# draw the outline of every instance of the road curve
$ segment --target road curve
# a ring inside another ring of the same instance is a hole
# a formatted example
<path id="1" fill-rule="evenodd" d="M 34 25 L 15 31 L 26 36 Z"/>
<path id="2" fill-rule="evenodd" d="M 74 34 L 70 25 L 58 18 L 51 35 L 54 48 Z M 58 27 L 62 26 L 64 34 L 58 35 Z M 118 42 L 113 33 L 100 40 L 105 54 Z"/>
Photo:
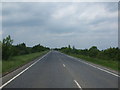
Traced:
<path id="1" fill-rule="evenodd" d="M 23 73 L 13 80 L 12 80 L 7 84 L 3 87 L 6 88 L 118 88 L 118 77 L 103 71 L 95 68 L 87 64 L 80 62 L 81 60 L 80 61 L 73 58 L 69 57 L 66 55 L 57 51 L 50 51 L 46 56 L 36 63 L 31 67 Z"/>

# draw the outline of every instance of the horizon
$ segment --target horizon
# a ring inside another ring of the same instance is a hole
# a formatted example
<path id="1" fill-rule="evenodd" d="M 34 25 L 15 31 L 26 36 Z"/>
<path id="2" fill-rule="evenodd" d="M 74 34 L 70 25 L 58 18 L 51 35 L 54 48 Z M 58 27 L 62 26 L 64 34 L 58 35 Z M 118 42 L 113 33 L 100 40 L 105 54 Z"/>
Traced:
<path id="1" fill-rule="evenodd" d="M 88 48 L 76 48 L 74 45 L 73 46 L 70 45 L 69 43 L 67 46 L 64 46 L 51 48 L 49 46 L 45 46 L 39 43 L 32 46 L 28 46 L 25 42 L 21 42 L 21 43 L 16 44 L 12 44 L 15 45 L 15 46 L 23 43 L 27 46 L 25 47 L 30 47 L 31 48 L 35 46 L 35 45 L 39 45 L 40 44 L 42 46 L 52 49 L 57 49 L 55 48 L 59 49 L 65 47 L 69 47 L 69 45 L 71 46 L 71 48 L 74 46 L 74 48 L 78 49 L 79 50 L 89 49 L 94 46 L 96 45 L 91 46 Z M 118 48 L 118 46 L 116 47 L 108 47 L 104 49 L 100 49 L 97 45 L 96 47 L 100 50 L 105 50 L 111 48 Z M 15 41 L 11 38 L 13 41 L 13 42 Z"/>

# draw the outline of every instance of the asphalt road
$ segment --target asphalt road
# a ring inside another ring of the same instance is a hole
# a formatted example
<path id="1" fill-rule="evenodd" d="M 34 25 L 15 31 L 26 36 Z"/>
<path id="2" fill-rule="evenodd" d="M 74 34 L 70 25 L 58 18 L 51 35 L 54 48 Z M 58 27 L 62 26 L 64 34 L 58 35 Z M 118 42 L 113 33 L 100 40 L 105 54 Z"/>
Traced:
<path id="1" fill-rule="evenodd" d="M 6 88 L 118 88 L 118 76 L 113 75 L 104 71 L 100 70 L 89 65 L 84 63 L 82 63 L 82 60 L 78 60 L 70 57 L 66 55 L 56 51 L 51 51 L 43 58 L 39 61 L 37 62 L 23 73 L 17 76 L 18 77 L 12 80 L 7 84 L 3 87 Z"/>

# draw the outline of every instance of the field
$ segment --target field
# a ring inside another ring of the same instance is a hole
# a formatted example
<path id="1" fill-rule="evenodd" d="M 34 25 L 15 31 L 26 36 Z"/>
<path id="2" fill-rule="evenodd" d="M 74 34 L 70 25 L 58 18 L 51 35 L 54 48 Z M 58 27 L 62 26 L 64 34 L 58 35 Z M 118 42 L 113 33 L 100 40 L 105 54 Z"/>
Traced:
<path id="1" fill-rule="evenodd" d="M 49 51 L 43 51 L 45 52 L 40 52 L 34 53 L 23 55 L 11 57 L 10 59 L 6 61 L 4 60 L 2 60 L 2 73 L 5 73 L 15 69 L 33 60 L 38 57 L 42 56 L 48 52 Z"/>

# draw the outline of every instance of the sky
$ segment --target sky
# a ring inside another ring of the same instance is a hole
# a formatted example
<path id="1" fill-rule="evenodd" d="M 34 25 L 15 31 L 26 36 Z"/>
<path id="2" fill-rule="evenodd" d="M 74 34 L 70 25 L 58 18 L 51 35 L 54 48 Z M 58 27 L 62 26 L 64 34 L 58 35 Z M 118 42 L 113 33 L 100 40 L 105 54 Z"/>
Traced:
<path id="1" fill-rule="evenodd" d="M 118 45 L 118 3 L 116 2 L 35 2 L 13 2 L 4 2 L 6 3 L 2 3 L 2 32 L 0 32 L 0 34 L 3 38 L 9 35 L 10 35 L 14 42 L 13 44 L 26 43 L 27 46 L 33 46 L 40 43 L 42 45 L 52 48 L 58 48 L 70 45 L 80 49 L 90 48 L 92 46 L 96 46 L 100 49 L 105 49 L 111 47 L 117 47 Z"/>

